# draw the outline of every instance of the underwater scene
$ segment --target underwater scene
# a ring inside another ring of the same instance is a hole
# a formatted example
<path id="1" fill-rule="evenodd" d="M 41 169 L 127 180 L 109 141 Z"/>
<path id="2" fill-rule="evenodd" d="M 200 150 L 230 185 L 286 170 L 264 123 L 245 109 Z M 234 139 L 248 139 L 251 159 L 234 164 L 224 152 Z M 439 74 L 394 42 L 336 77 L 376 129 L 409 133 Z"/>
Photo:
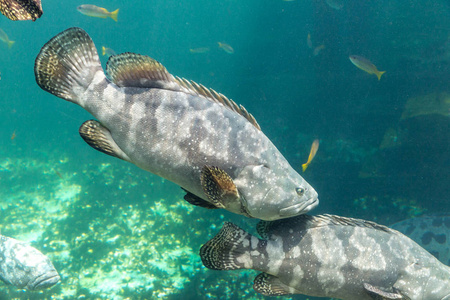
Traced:
<path id="1" fill-rule="evenodd" d="M 450 1 L 272 0 L 110 1 L 0 0 L 0 210 L 0 299 L 274 299 L 450 299 Z M 16 283 L 17 272 L 6 262 L 19 258 L 2 245 L 1 236 L 12 238 L 38 250 L 59 277 L 46 285 Z M 434 292 L 415 294 L 413 286 L 385 283 L 402 257 L 411 256 L 431 267 L 418 275 L 407 266 L 402 282 L 439 278 L 432 284 Z M 306 266 L 299 257 L 302 250 L 317 258 L 317 278 L 305 271 L 316 263 L 308 259 Z M 353 278 L 368 272 L 379 278 L 353 289 Z M 14 14 L 31 8 L 39 13 L 29 13 L 28 20 L 14 20 Z M 359 260 L 368 270 L 346 269 L 347 263 Z M 322 250 L 331 248 L 335 255 L 319 260 Z M 386 233 L 399 239 L 398 245 L 385 240 Z M 339 232 L 312 233 L 329 227 Z M 360 256 L 370 253 L 364 262 Z"/>

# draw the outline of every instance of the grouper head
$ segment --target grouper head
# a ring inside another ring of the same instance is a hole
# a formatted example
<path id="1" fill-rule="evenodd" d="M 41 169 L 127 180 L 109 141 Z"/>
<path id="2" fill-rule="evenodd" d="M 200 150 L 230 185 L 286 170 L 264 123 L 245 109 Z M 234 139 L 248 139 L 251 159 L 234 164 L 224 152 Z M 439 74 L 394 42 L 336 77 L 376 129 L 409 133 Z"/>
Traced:
<path id="1" fill-rule="evenodd" d="M 238 177 L 234 180 L 240 195 L 241 206 L 247 215 L 251 217 L 269 221 L 278 219 L 287 218 L 306 213 L 317 206 L 319 202 L 317 192 L 294 170 L 290 166 L 285 172 L 281 173 L 269 167 L 262 165 L 251 165 L 243 168 Z"/>

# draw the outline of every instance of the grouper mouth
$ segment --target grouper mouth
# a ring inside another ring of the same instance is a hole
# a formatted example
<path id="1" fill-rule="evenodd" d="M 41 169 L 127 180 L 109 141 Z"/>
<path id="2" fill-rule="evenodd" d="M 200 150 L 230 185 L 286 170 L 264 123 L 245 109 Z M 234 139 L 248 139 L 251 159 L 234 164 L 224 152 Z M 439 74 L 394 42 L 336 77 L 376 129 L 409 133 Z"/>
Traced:
<path id="1" fill-rule="evenodd" d="M 30 290 L 39 290 L 48 288 L 54 285 L 58 282 L 59 282 L 60 278 L 59 274 L 55 272 L 55 273 L 50 276 L 47 274 L 43 274 L 35 279 L 32 283 L 29 284 L 30 288 Z"/>
<path id="2" fill-rule="evenodd" d="M 297 215 L 306 213 L 317 206 L 319 202 L 319 200 L 317 196 L 311 198 L 306 201 L 281 209 L 279 213 L 281 217 L 288 217 L 295 216 Z"/>

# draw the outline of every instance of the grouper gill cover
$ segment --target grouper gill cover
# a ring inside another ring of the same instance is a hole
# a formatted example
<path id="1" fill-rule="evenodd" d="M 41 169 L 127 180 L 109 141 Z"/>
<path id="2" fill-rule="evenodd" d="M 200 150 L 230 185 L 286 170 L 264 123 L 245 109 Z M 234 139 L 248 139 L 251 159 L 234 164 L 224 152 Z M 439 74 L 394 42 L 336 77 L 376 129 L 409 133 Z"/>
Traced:
<path id="1" fill-rule="evenodd" d="M 97 119 L 84 122 L 79 131 L 84 140 L 95 149 L 130 162 L 179 185 L 187 192 L 185 199 L 192 204 L 209 208 L 223 208 L 235 213 L 265 220 L 275 220 L 294 216 L 308 212 L 318 204 L 317 193 L 289 164 L 283 156 L 261 130 L 253 116 L 225 96 L 203 86 L 171 75 L 161 64 L 149 57 L 131 53 L 124 53 L 111 57 L 107 63 L 106 76 L 101 66 L 95 46 L 86 32 L 78 28 L 71 28 L 54 37 L 43 47 L 36 60 L 35 67 L 36 81 L 41 88 L 59 97 L 75 103 L 87 110 Z"/>

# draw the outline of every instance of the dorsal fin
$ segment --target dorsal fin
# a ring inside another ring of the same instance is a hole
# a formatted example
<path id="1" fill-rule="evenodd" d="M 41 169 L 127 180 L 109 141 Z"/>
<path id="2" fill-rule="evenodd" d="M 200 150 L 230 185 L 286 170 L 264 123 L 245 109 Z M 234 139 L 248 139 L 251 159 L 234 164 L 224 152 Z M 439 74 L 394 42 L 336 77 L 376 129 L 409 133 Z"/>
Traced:
<path id="1" fill-rule="evenodd" d="M 233 100 L 229 99 L 224 95 L 202 85 L 198 84 L 193 81 L 189 81 L 183 78 L 175 77 L 176 82 L 182 87 L 184 88 L 183 91 L 191 94 L 196 95 L 202 96 L 209 100 L 223 105 L 229 109 L 239 114 L 245 118 L 260 131 L 261 129 L 255 118 L 246 110 L 244 106 L 240 105 L 238 106 Z"/>
<path id="2" fill-rule="evenodd" d="M 238 106 L 235 102 L 229 99 L 225 96 L 213 90 L 191 81 L 171 75 L 161 63 L 147 56 L 128 52 L 117 55 L 111 56 L 107 63 L 106 72 L 111 81 L 118 86 L 123 87 L 158 88 L 176 91 L 181 91 L 188 94 L 201 96 L 213 102 L 218 103 L 239 114 L 245 118 L 260 131 L 261 129 L 254 117 L 241 105 Z"/>
<path id="3" fill-rule="evenodd" d="M 296 232 L 312 228 L 334 225 L 349 226 L 370 228 L 383 231 L 389 233 L 395 233 L 396 231 L 382 225 L 369 221 L 338 216 L 334 215 L 325 214 L 316 216 L 306 215 L 301 215 L 296 217 L 274 221 L 260 221 L 257 225 L 257 232 L 262 238 L 266 239 L 273 234 L 277 234 L 279 232 L 285 232 L 288 227 L 295 229 Z"/>

